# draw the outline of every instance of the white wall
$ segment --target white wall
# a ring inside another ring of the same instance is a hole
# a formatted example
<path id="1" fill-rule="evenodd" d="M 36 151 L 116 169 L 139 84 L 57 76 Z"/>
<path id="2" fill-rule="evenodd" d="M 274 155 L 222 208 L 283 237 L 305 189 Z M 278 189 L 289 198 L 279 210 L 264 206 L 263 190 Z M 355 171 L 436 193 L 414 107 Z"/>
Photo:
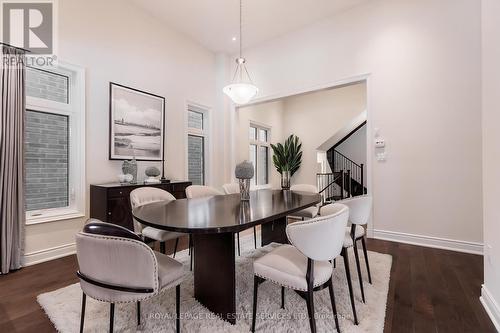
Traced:
<path id="1" fill-rule="evenodd" d="M 364 164 L 364 173 L 363 177 L 366 182 L 367 172 L 366 166 L 367 164 L 367 126 L 365 125 L 351 135 L 348 139 L 339 145 L 336 150 L 353 161 L 359 165 Z"/>
<path id="2" fill-rule="evenodd" d="M 500 102 L 498 98 L 500 90 L 500 6 L 500 2 L 496 0 L 483 0 L 483 25 L 483 105 L 483 189 L 484 211 L 484 240 L 485 246 L 484 269 L 484 283 L 482 293 L 482 301 L 500 332 L 500 211 L 498 207 L 500 196 Z"/>
<path id="3" fill-rule="evenodd" d="M 164 24 L 125 1 L 65 0 L 59 2 L 59 58 L 84 67 L 86 71 L 86 149 L 87 185 L 113 181 L 120 172 L 121 161 L 108 161 L 108 142 L 109 120 L 108 98 L 110 81 L 122 84 L 166 97 L 166 177 L 173 179 L 185 179 L 185 109 L 187 100 L 215 108 L 216 65 L 215 55 L 181 35 L 166 28 Z M 83 226 L 83 219 L 55 222 L 26 227 L 26 251 L 28 263 L 73 250 L 74 234 Z M 222 184 L 224 177 L 224 159 L 220 147 L 224 137 L 224 122 L 214 108 L 211 142 L 219 158 L 213 158 L 211 183 Z M 146 163 L 140 162 L 140 170 L 144 170 Z"/>
<path id="4" fill-rule="evenodd" d="M 332 18 L 245 51 L 254 81 L 260 88 L 260 100 L 312 89 L 362 74 L 369 74 L 368 99 L 369 135 L 374 127 L 380 128 L 380 134 L 386 139 L 387 162 L 375 162 L 373 156 L 368 157 L 373 166 L 372 181 L 374 200 L 373 226 L 378 237 L 402 239 L 437 246 L 446 246 L 471 251 L 480 251 L 483 238 L 482 215 L 481 120 L 480 114 L 481 102 L 480 2 L 475 0 L 377 0 L 342 13 Z M 430 239 L 421 235 L 439 238 Z"/>
<path id="5" fill-rule="evenodd" d="M 326 141 L 366 109 L 366 85 L 363 83 L 334 89 L 322 90 L 316 92 L 289 97 L 284 100 L 284 106 L 285 110 L 283 120 L 284 137 L 288 137 L 291 133 L 296 135 L 301 139 L 303 155 L 301 167 L 292 178 L 292 184 L 309 184 L 316 185 L 316 174 L 319 170 L 317 159 L 317 149 Z"/>
<path id="6" fill-rule="evenodd" d="M 251 123 L 269 128 L 271 131 L 271 138 L 270 143 L 275 144 L 279 142 L 283 142 L 283 100 L 277 101 L 239 108 L 235 115 L 236 126 L 235 129 L 237 145 L 236 154 L 236 163 L 240 163 L 244 160 L 249 160 L 249 127 Z M 270 147 L 269 158 L 269 177 L 270 185 L 274 188 L 280 188 L 280 176 L 272 163 L 272 150 Z"/>

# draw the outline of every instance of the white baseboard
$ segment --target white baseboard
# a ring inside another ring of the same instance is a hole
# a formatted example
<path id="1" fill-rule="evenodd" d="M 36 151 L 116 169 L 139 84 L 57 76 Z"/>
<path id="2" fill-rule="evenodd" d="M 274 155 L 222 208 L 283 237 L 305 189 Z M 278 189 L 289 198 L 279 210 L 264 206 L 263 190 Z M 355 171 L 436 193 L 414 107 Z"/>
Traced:
<path id="1" fill-rule="evenodd" d="M 492 296 L 490 292 L 488 290 L 485 285 L 482 285 L 481 294 L 480 300 L 482 304 L 489 316 L 492 321 L 498 332 L 500 332 L 500 308 L 498 304 Z"/>
<path id="2" fill-rule="evenodd" d="M 71 242 L 70 244 L 66 244 L 59 246 L 46 249 L 25 254 L 23 260 L 23 266 L 29 266 L 48 261 L 60 258 L 66 256 L 71 255 L 76 253 L 76 244 Z"/>
<path id="3" fill-rule="evenodd" d="M 455 251 L 476 254 L 483 255 L 483 244 L 481 243 L 472 242 L 427 236 L 397 232 L 372 229 L 374 230 L 368 230 L 368 235 L 372 235 L 372 238 L 403 243 L 422 246 L 435 248 Z"/>

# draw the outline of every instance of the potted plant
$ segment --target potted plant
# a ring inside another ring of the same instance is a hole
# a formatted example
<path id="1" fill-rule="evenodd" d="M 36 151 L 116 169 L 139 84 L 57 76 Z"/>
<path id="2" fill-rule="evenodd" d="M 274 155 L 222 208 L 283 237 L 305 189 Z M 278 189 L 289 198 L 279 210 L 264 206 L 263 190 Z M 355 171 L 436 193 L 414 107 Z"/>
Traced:
<path id="1" fill-rule="evenodd" d="M 284 144 L 279 143 L 275 145 L 271 143 L 271 147 L 273 151 L 273 163 L 277 171 L 281 176 L 281 185 L 282 189 L 287 190 L 290 188 L 290 182 L 291 178 L 300 167 L 301 164 L 302 152 L 301 150 L 302 144 L 299 139 L 296 135 L 292 134 L 285 140 Z"/>

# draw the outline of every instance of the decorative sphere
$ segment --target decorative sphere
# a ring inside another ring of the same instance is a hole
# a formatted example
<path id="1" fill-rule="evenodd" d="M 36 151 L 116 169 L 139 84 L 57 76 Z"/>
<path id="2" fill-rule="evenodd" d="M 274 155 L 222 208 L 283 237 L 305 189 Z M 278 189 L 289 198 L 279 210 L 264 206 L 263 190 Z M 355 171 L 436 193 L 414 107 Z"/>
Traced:
<path id="1" fill-rule="evenodd" d="M 160 175 L 160 171 L 157 167 L 151 166 L 152 167 L 148 167 L 145 171 L 146 176 L 151 177 L 156 177 Z"/>
<path id="2" fill-rule="evenodd" d="M 236 166 L 235 171 L 235 177 L 238 179 L 249 179 L 253 178 L 254 174 L 254 167 L 252 163 L 246 160 Z"/>

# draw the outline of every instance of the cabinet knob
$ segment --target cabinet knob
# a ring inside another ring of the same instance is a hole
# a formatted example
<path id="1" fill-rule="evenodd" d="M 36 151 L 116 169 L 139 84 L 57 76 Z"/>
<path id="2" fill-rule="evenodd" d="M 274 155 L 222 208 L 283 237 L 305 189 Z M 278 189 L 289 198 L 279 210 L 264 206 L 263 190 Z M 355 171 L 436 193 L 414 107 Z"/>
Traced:
<path id="1" fill-rule="evenodd" d="M 118 193 L 121 195 L 124 193 L 121 191 Z"/>
<path id="2" fill-rule="evenodd" d="M 108 215 L 111 215 L 111 212 L 108 212 Z"/>

